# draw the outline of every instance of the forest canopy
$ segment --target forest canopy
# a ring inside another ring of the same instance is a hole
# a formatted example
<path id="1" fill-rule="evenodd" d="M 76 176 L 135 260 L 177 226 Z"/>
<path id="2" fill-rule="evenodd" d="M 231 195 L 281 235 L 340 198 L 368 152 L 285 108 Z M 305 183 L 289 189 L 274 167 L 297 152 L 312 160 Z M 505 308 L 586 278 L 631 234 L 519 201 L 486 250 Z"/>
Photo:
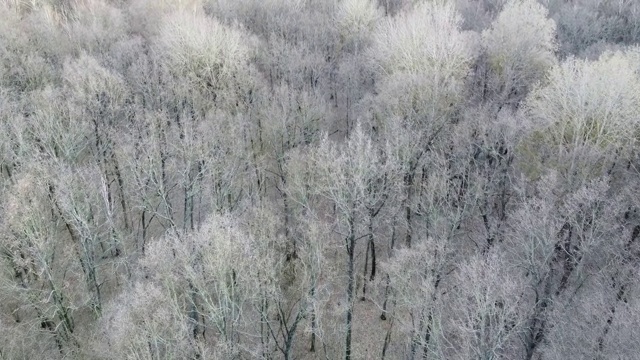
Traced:
<path id="1" fill-rule="evenodd" d="M 633 359 L 640 353 L 640 23 L 640 1 L 625 0 L 0 0 L 0 359 Z"/>

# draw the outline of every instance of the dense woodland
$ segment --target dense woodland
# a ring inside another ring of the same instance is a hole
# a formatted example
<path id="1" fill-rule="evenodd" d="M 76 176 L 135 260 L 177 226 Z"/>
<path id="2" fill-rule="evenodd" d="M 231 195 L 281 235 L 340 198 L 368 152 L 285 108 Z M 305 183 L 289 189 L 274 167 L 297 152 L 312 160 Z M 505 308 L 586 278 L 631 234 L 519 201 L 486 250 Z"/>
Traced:
<path id="1" fill-rule="evenodd" d="M 640 24 L 640 1 L 629 0 L 0 0 L 0 359 L 637 359 L 640 353 Z"/>

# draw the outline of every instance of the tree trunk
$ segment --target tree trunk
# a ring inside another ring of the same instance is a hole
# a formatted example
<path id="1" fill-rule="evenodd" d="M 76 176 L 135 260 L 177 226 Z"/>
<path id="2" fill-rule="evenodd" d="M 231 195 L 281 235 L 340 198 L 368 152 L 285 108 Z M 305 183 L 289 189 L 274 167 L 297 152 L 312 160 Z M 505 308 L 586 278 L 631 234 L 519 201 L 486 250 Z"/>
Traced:
<path id="1" fill-rule="evenodd" d="M 311 339 L 310 352 L 315 352 L 316 330 L 317 332 L 317 321 L 316 317 L 315 306 L 311 306 Z M 312 301 L 315 300 L 316 287 L 315 282 L 314 283 L 311 289 L 311 295 Z"/>
<path id="2" fill-rule="evenodd" d="M 364 301 L 366 298 L 366 294 L 367 282 L 375 280 L 376 270 L 376 260 L 375 245 L 373 231 L 373 216 L 370 215 L 369 219 L 368 230 L 369 231 L 368 238 L 367 249 L 365 253 L 365 260 L 363 278 L 363 292 L 361 300 Z M 371 256 L 371 272 L 367 280 L 369 253 Z"/>
<path id="3" fill-rule="evenodd" d="M 348 266 L 347 305 L 347 310 L 346 325 L 347 329 L 345 345 L 345 360 L 351 360 L 352 325 L 353 310 L 354 304 L 353 305 L 354 289 L 354 258 L 356 238 L 355 237 L 355 224 L 354 213 L 348 220 L 349 224 L 349 234 L 347 238 Z"/>

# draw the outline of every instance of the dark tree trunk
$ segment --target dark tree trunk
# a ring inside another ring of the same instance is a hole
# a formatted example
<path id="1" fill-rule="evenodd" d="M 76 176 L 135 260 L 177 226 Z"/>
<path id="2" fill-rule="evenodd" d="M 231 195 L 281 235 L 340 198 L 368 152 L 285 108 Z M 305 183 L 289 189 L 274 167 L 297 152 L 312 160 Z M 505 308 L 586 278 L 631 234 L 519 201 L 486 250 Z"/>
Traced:
<path id="1" fill-rule="evenodd" d="M 346 240 L 347 244 L 348 260 L 348 265 L 347 304 L 346 330 L 345 353 L 345 360 L 351 360 L 352 332 L 353 303 L 354 291 L 354 259 L 356 238 L 355 235 L 355 214 L 352 213 L 348 221 L 349 223 L 349 234 Z"/>

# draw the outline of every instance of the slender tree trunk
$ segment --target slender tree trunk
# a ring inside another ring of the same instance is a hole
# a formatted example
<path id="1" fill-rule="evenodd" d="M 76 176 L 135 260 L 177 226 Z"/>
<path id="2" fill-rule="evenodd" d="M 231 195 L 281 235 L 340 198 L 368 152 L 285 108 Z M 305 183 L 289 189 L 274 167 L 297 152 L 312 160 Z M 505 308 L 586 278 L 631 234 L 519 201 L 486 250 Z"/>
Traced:
<path id="1" fill-rule="evenodd" d="M 317 321 L 316 317 L 315 306 L 311 306 L 311 339 L 310 352 L 315 352 L 316 333 L 317 331 Z M 316 286 L 315 281 L 311 289 L 311 297 L 312 301 L 315 301 L 316 290 Z"/>
<path id="2" fill-rule="evenodd" d="M 299 324 L 303 317 L 303 310 L 299 308 L 293 323 L 287 332 L 287 336 L 285 340 L 285 347 L 284 356 L 285 360 L 290 360 L 292 357 L 292 350 L 296 332 L 298 324 Z"/>
<path id="3" fill-rule="evenodd" d="M 142 232 L 141 237 L 141 244 L 140 248 L 141 252 L 144 256 L 145 252 L 146 238 L 147 225 L 146 220 L 146 208 L 143 208 L 141 215 L 141 226 Z"/>
<path id="4" fill-rule="evenodd" d="M 124 188 L 124 183 L 122 175 L 120 169 L 119 164 L 114 152 L 111 150 L 111 158 L 114 167 L 114 171 L 118 185 L 120 194 L 120 203 L 123 213 L 123 218 L 125 230 L 128 231 L 130 226 L 129 225 L 129 213 L 127 204 L 126 199 L 126 194 Z"/>
<path id="5" fill-rule="evenodd" d="M 367 247 L 365 251 L 365 257 L 363 275 L 363 284 L 362 289 L 363 293 L 362 294 L 361 301 L 365 301 L 366 299 L 366 295 L 367 281 L 369 254 L 371 244 L 368 240 L 367 245 Z"/>
<path id="6" fill-rule="evenodd" d="M 348 265 L 347 304 L 346 330 L 345 353 L 345 360 L 351 360 L 352 332 L 352 325 L 353 309 L 354 305 L 353 301 L 354 293 L 354 260 L 356 238 L 355 237 L 355 214 L 352 214 L 348 221 L 349 223 L 349 234 L 347 239 Z"/>
<path id="7" fill-rule="evenodd" d="M 369 281 L 374 281 L 375 279 L 377 266 L 376 265 L 376 255 L 375 244 L 374 240 L 373 235 L 371 235 L 370 239 L 371 249 L 370 247 L 371 255 L 371 271 L 369 279 Z"/>
<path id="8" fill-rule="evenodd" d="M 429 350 L 429 346 L 432 334 L 433 311 L 433 309 L 430 309 L 428 313 L 427 319 L 426 322 L 426 329 L 424 337 L 423 348 L 423 359 L 428 359 Z"/>
<path id="9" fill-rule="evenodd" d="M 363 292 L 361 300 L 364 301 L 366 298 L 367 282 L 375 280 L 376 270 L 376 258 L 375 245 L 373 231 L 373 217 L 370 213 L 368 227 L 369 232 L 368 237 L 367 248 L 365 254 L 365 260 L 363 278 Z M 367 280 L 369 253 L 371 256 L 371 272 Z"/>
<path id="10" fill-rule="evenodd" d="M 265 326 L 268 321 L 268 302 L 266 292 L 262 290 L 262 298 L 260 302 L 260 337 L 262 353 L 262 359 L 268 359 L 269 357 L 267 350 L 267 343 L 269 340 L 267 329 Z"/>
<path id="11" fill-rule="evenodd" d="M 386 283 L 385 288 L 383 305 L 382 312 L 380 318 L 382 320 L 386 320 L 387 306 L 390 288 L 390 278 L 389 274 L 386 274 Z M 396 218 L 394 218 L 390 243 L 388 251 L 388 257 L 391 258 L 395 244 L 396 236 Z"/>
<path id="12" fill-rule="evenodd" d="M 390 323 L 386 333 L 385 338 L 383 343 L 383 347 L 381 356 L 381 360 L 384 360 L 385 358 L 388 347 L 391 341 L 391 336 L 393 325 L 393 319 Z"/>
<path id="13" fill-rule="evenodd" d="M 194 230 L 193 223 L 193 198 L 194 197 L 193 192 L 195 178 L 191 175 L 191 168 L 187 175 L 187 183 L 184 189 L 183 210 L 183 230 L 187 230 L 188 227 L 190 230 Z"/>
<path id="14" fill-rule="evenodd" d="M 412 210 L 413 188 L 412 190 L 414 176 L 412 172 L 407 172 L 404 177 L 404 183 L 406 191 L 405 208 L 406 233 L 405 236 L 405 243 L 407 247 L 411 247 L 412 243 L 413 228 L 412 217 L 413 210 Z"/>
<path id="15" fill-rule="evenodd" d="M 291 208 L 288 195 L 285 188 L 286 184 L 286 179 L 283 174 L 281 179 L 283 186 L 281 193 L 283 202 L 284 210 L 284 216 L 285 238 L 290 248 L 286 256 L 288 260 L 297 258 L 297 243 L 295 237 L 291 235 L 290 227 L 291 225 Z"/>

